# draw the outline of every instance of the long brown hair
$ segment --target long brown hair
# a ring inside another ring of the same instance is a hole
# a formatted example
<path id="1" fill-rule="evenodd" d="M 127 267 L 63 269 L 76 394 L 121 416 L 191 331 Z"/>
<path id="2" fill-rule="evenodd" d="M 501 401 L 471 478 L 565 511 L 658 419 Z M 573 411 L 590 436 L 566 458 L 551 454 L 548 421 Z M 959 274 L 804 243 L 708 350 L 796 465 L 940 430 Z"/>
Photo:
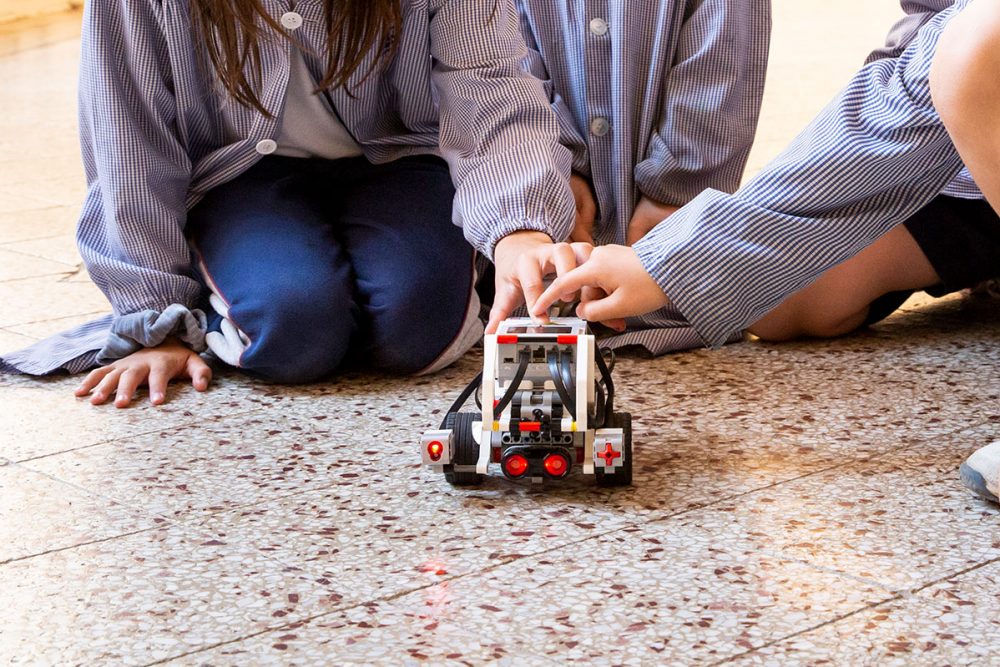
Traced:
<path id="1" fill-rule="evenodd" d="M 291 39 L 282 27 L 261 5 L 261 0 L 190 0 L 193 26 L 204 42 L 208 59 L 223 87 L 238 102 L 270 116 L 253 88 L 261 79 L 260 39 L 275 34 Z M 393 59 L 397 45 L 396 37 L 401 30 L 402 12 L 399 0 L 326 0 L 325 16 L 328 39 L 326 51 L 326 71 L 318 86 L 319 90 L 344 86 L 359 69 L 372 49 L 379 49 L 380 57 L 374 61 L 365 76 L 378 64 Z"/>

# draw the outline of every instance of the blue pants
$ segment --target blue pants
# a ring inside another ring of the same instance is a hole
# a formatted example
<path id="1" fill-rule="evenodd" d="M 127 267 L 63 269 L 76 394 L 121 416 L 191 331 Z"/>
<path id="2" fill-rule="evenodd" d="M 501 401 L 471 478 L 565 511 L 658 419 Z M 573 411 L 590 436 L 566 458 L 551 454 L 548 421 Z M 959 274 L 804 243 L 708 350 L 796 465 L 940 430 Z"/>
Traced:
<path id="1" fill-rule="evenodd" d="M 212 309 L 216 314 L 209 346 L 225 361 L 269 380 L 291 383 L 319 380 L 343 366 L 365 366 L 395 373 L 414 373 L 429 368 L 454 343 L 478 306 L 473 287 L 474 251 L 450 220 L 454 192 L 446 163 L 433 156 L 410 157 L 383 165 L 372 165 L 363 158 L 328 160 L 269 156 L 231 182 L 214 189 L 189 213 L 187 230 L 203 279 L 212 292 Z"/>

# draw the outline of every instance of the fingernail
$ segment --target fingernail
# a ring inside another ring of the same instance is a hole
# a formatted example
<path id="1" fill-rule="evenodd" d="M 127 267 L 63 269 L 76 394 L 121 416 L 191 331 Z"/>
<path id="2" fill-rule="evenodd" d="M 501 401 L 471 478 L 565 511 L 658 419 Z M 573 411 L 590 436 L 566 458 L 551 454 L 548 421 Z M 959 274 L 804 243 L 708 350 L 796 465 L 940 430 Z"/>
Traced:
<path id="1" fill-rule="evenodd" d="M 152 402 L 157 403 L 162 402 L 164 398 L 164 394 L 161 392 L 156 392 L 152 394 L 151 399 Z"/>

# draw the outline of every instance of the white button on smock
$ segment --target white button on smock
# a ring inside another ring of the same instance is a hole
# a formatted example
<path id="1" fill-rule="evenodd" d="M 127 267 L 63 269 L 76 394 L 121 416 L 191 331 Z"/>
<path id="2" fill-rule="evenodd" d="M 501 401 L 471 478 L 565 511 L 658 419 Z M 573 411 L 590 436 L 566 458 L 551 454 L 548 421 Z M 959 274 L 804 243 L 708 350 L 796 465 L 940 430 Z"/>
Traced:
<path id="1" fill-rule="evenodd" d="M 610 130 L 610 123 L 605 117 L 595 117 L 590 124 L 590 130 L 593 135 L 599 137 L 605 136 Z"/>
<path id="2" fill-rule="evenodd" d="M 595 18 L 590 21 L 589 25 L 591 33 L 597 36 L 604 36 L 608 31 L 608 25 L 605 19 L 599 18 Z"/>
<path id="3" fill-rule="evenodd" d="M 290 11 L 283 14 L 280 18 L 281 25 L 288 30 L 293 31 L 301 27 L 303 23 L 303 17 L 296 12 Z"/>
<path id="4" fill-rule="evenodd" d="M 274 153 L 277 149 L 277 142 L 271 139 L 265 139 L 260 141 L 256 144 L 255 149 L 260 155 L 268 155 Z"/>

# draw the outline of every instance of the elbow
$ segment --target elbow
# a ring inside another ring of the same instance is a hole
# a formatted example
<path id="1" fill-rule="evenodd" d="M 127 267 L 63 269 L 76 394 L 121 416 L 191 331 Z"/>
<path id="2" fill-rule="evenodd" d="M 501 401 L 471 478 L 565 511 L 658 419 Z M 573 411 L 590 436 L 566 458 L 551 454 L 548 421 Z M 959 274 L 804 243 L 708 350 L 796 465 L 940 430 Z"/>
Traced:
<path id="1" fill-rule="evenodd" d="M 1000 84 L 995 73 L 1000 69 L 1000 8 L 996 4 L 981 1 L 973 3 L 946 26 L 940 37 L 930 71 L 930 90 L 934 107 L 955 143 L 962 143 L 983 128 L 983 121 L 996 123 L 992 116 L 1000 97 Z"/>

